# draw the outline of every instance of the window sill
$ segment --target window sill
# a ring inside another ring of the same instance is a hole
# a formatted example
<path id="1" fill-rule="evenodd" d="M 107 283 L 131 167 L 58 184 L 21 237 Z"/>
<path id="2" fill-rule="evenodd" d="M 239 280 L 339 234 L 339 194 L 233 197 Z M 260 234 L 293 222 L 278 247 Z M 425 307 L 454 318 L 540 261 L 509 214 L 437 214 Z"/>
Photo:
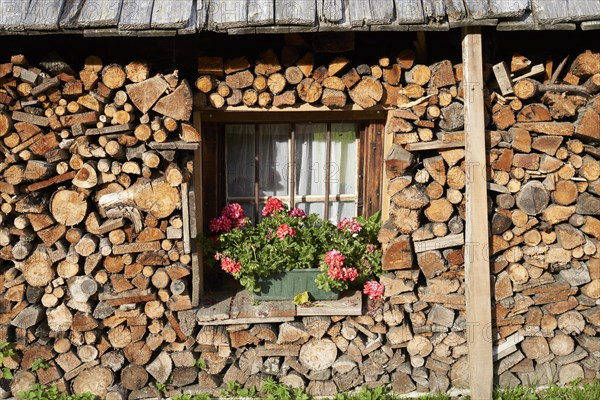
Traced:
<path id="1" fill-rule="evenodd" d="M 354 291 L 344 292 L 338 300 L 317 301 L 308 305 L 297 306 L 291 301 L 270 301 L 254 304 L 251 295 L 242 290 L 236 293 L 228 292 L 210 292 L 204 294 L 197 313 L 197 320 L 200 325 L 223 325 L 269 323 L 277 323 L 291 321 L 298 316 L 355 316 L 363 314 L 363 297 L 361 291 Z"/>

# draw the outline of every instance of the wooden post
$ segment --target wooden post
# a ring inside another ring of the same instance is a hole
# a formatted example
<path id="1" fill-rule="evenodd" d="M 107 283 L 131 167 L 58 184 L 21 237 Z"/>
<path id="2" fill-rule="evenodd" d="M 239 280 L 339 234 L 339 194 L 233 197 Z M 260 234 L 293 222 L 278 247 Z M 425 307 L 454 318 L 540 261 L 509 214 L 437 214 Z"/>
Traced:
<path id="1" fill-rule="evenodd" d="M 382 222 L 386 222 L 389 217 L 390 201 L 390 197 L 388 193 L 389 177 L 387 179 L 385 167 L 382 170 L 382 186 L 381 197 L 382 201 L 381 208 L 381 218 Z M 388 133 L 386 128 L 391 114 L 387 112 L 386 124 L 383 130 L 383 149 L 382 158 L 384 162 L 393 145 L 394 135 L 392 132 Z"/>
<path id="2" fill-rule="evenodd" d="M 464 113 L 465 123 L 465 136 L 466 150 L 465 157 L 467 168 L 466 202 L 465 257 L 466 301 L 467 313 L 467 333 L 471 398 L 475 400 L 492 399 L 493 375 L 490 270 L 488 239 L 488 225 L 486 171 L 486 159 L 483 86 L 483 65 L 480 27 L 464 28 L 462 44 L 465 91 Z"/>
<path id="3" fill-rule="evenodd" d="M 198 149 L 194 151 L 193 188 L 194 197 L 190 199 L 190 212 L 189 221 L 184 222 L 189 224 L 193 242 L 192 251 L 192 305 L 196 308 L 199 304 L 201 295 L 203 291 L 204 274 L 203 267 L 203 251 L 202 247 L 195 239 L 197 235 L 202 233 L 203 228 L 203 206 L 202 169 L 202 140 Z M 201 115 L 200 111 L 194 111 L 193 116 L 193 125 L 202 138 L 201 119 Z"/>

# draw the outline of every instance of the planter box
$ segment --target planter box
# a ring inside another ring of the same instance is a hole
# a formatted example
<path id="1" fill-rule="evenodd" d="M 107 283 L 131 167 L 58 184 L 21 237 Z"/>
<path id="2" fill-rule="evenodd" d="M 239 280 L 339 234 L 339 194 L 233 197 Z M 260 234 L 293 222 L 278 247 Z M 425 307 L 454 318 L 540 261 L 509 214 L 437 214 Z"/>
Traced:
<path id="1" fill-rule="evenodd" d="M 339 297 L 339 293 L 326 291 L 319 289 L 316 284 L 315 279 L 317 275 L 321 272 L 318 268 L 312 269 L 300 269 L 288 271 L 272 275 L 258 281 L 261 291 L 254 294 L 256 300 L 262 301 L 267 300 L 291 300 L 300 293 L 307 291 L 311 294 L 311 299 L 318 300 L 334 300 Z"/>

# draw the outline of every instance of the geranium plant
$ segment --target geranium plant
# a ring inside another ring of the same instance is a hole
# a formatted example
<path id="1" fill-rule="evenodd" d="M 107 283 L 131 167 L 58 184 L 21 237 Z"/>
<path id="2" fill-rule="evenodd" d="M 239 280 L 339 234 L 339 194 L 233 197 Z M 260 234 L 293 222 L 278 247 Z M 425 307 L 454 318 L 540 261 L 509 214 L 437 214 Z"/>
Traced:
<path id="1" fill-rule="evenodd" d="M 350 287 L 363 286 L 363 291 L 372 299 L 378 299 L 383 293 L 383 287 L 376 279 L 381 273 L 381 251 L 376 237 L 380 227 L 380 218 L 379 213 L 369 218 L 344 218 L 337 226 L 315 214 L 306 215 L 304 211 L 298 208 L 290 209 L 277 198 L 272 197 L 268 199 L 262 211 L 262 220 L 254 225 L 244 214 L 242 207 L 238 204 L 231 204 L 224 207 L 220 216 L 212 220 L 209 227 L 213 233 L 212 244 L 204 248 L 212 258 L 220 263 L 220 267 L 235 278 L 250 292 L 259 292 L 258 280 L 280 272 L 298 269 L 319 268 L 320 272 L 316 279 L 317 287 L 327 291 L 343 291 Z"/>

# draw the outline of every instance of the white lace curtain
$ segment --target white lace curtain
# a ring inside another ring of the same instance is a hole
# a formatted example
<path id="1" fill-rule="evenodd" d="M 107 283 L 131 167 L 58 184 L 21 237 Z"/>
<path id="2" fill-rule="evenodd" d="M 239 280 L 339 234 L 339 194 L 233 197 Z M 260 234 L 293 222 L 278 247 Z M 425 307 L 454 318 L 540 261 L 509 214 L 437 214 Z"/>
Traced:
<path id="1" fill-rule="evenodd" d="M 255 185 L 258 184 L 259 200 L 272 195 L 290 203 L 290 186 L 295 183 L 295 205 L 309 213 L 316 213 L 324 217 L 325 204 L 327 160 L 327 124 L 321 123 L 295 124 L 295 149 L 294 153 L 295 169 L 294 180 L 290 179 L 291 168 L 291 124 L 263 124 L 256 126 L 252 124 L 226 125 L 227 202 L 240 202 L 244 207 L 248 215 L 254 215 L 254 207 Z M 331 123 L 330 185 L 329 195 L 349 195 L 350 199 L 330 201 L 329 217 L 333 222 L 356 215 L 356 205 L 358 197 L 357 176 L 358 165 L 358 151 L 356 125 L 352 123 Z M 259 159 L 258 170 L 258 181 L 256 177 L 255 158 Z"/>

